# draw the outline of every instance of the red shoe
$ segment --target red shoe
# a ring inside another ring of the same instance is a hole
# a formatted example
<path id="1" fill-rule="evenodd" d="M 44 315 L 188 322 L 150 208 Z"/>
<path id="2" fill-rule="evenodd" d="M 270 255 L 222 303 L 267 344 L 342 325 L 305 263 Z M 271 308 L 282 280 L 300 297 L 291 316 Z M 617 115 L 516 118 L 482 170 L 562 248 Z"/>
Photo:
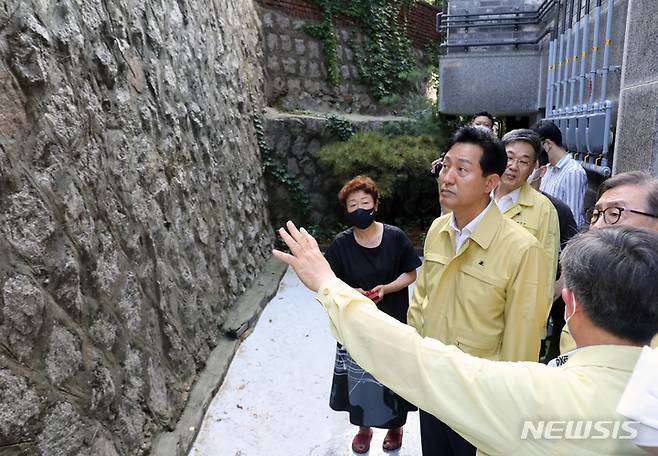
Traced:
<path id="1" fill-rule="evenodd" d="M 363 434 L 357 433 L 353 439 L 352 444 L 352 451 L 358 454 L 363 454 L 368 452 L 370 448 L 370 445 L 373 434 L 373 432 L 371 429 L 369 435 L 365 435 Z"/>
<path id="2" fill-rule="evenodd" d="M 391 430 L 388 431 L 384 439 L 383 444 L 383 451 L 394 451 L 402 447 L 403 430 L 401 428 L 399 432 L 394 432 Z"/>

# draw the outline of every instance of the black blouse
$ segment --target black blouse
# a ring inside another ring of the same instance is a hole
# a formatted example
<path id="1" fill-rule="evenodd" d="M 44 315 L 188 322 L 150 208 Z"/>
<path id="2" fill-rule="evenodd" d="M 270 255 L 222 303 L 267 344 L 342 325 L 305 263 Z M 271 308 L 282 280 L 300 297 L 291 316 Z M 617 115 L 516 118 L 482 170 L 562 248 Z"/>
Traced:
<path id="1" fill-rule="evenodd" d="M 380 245 L 373 248 L 364 247 L 358 244 L 354 236 L 352 227 L 338 234 L 325 253 L 326 258 L 337 277 L 352 287 L 369 290 L 378 285 L 390 283 L 396 279 L 403 273 L 413 271 L 422 264 L 406 234 L 400 229 L 391 225 L 384 224 L 384 229 Z M 400 291 L 384 295 L 383 299 L 377 303 L 378 308 L 401 322 L 406 323 L 406 315 L 409 303 L 408 294 L 408 286 Z"/>

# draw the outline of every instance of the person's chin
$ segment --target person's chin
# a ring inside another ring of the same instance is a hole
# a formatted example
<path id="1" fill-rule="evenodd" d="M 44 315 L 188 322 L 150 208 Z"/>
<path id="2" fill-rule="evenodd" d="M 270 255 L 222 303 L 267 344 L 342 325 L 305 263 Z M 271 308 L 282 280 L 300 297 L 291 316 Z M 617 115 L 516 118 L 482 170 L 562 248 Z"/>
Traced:
<path id="1" fill-rule="evenodd" d="M 451 209 L 452 209 L 455 203 L 455 196 L 452 194 L 441 194 L 439 198 L 439 201 L 442 208 Z"/>
<path id="2" fill-rule="evenodd" d="M 520 186 L 519 179 L 509 179 L 504 174 L 501 179 L 501 183 L 508 188 L 515 188 L 519 186 Z"/>

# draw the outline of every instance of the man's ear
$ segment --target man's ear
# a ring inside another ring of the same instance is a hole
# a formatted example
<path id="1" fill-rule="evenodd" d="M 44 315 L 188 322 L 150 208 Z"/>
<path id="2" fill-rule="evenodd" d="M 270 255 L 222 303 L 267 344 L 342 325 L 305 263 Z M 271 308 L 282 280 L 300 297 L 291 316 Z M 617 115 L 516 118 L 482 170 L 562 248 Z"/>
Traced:
<path id="1" fill-rule="evenodd" d="M 566 315 L 572 315 L 577 308 L 575 295 L 571 289 L 567 288 L 563 288 L 561 295 L 565 303 L 566 311 Z"/>
<path id="2" fill-rule="evenodd" d="M 485 190 L 487 194 L 491 193 L 498 185 L 500 181 L 500 176 L 494 173 L 492 173 L 486 177 L 486 181 Z"/>

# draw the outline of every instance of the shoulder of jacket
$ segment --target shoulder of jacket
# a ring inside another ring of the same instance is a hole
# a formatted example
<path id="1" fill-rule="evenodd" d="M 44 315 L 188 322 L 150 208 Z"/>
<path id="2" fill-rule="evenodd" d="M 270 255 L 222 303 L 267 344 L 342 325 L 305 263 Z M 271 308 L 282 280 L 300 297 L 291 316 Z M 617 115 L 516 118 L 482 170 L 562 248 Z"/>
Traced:
<path id="1" fill-rule="evenodd" d="M 512 244 L 516 246 L 516 248 L 530 248 L 534 246 L 540 247 L 540 245 L 536 238 L 528 231 L 509 217 L 504 217 L 497 237 L 502 244 Z"/>
<path id="2" fill-rule="evenodd" d="M 435 232 L 439 231 L 450 223 L 452 213 L 448 213 L 439 217 L 434 220 L 428 231 L 428 236 L 430 232 Z"/>
<path id="3" fill-rule="evenodd" d="M 548 197 L 543 194 L 539 192 L 535 192 L 537 193 L 536 200 L 538 205 L 544 210 L 548 212 L 553 213 L 557 216 L 557 209 L 553 203 Z"/>

